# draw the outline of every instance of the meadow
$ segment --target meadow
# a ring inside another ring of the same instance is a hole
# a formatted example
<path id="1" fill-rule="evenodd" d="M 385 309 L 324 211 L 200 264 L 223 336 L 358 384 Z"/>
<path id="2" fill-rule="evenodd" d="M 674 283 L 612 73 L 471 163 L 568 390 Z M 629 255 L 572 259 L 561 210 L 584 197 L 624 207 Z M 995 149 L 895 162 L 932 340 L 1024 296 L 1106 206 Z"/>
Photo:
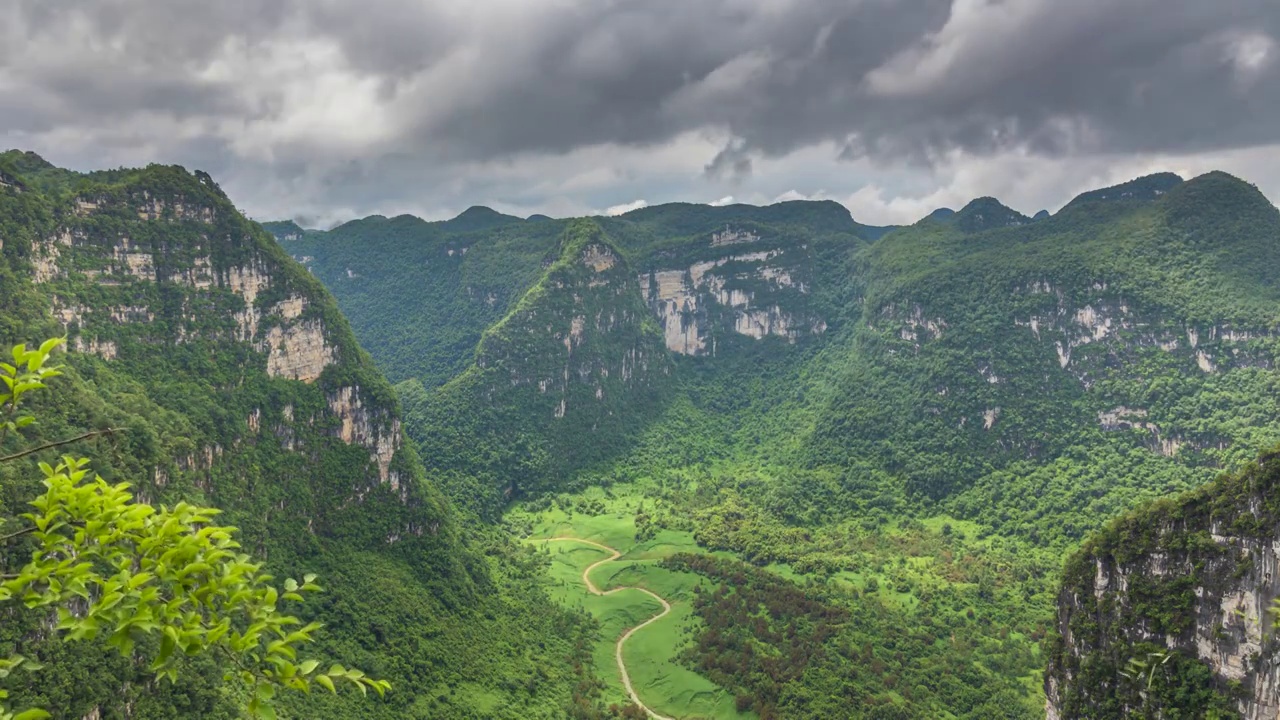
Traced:
<path id="1" fill-rule="evenodd" d="M 611 556 L 605 549 L 561 538 L 579 538 L 609 546 L 621 554 L 618 559 L 595 567 L 590 579 L 601 590 L 642 587 L 662 597 L 672 605 L 670 613 L 635 633 L 623 646 L 623 659 L 639 699 L 654 712 L 681 720 L 743 720 L 757 717 L 754 713 L 735 710 L 733 694 L 679 663 L 677 656 L 698 628 L 691 602 L 697 586 L 707 587 L 708 581 L 692 573 L 674 571 L 658 566 L 661 561 L 679 552 L 699 552 L 691 532 L 663 529 L 644 542 L 637 542 L 635 517 L 644 497 L 623 487 L 609 493 L 595 487 L 573 497 L 572 506 L 591 508 L 592 514 L 554 507 L 537 512 L 515 509 L 507 520 L 526 523 L 531 528 L 527 541 L 551 556 L 549 596 L 566 607 L 586 609 L 602 626 L 593 651 L 596 669 L 605 683 L 605 704 L 625 705 L 629 700 L 615 661 L 615 642 L 628 630 L 663 612 L 660 603 L 641 591 L 629 589 L 603 596 L 591 594 L 583 581 L 583 572 L 591 565 Z"/>
<path id="2" fill-rule="evenodd" d="M 1011 550 L 976 524 L 944 515 L 866 526 L 859 520 L 807 527 L 783 527 L 738 503 L 731 493 L 697 501 L 699 483 L 678 483 L 644 479 L 551 496 L 516 506 L 504 516 L 508 529 L 548 556 L 549 595 L 568 610 L 585 610 L 601 623 L 593 649 L 594 671 L 604 680 L 604 705 L 626 706 L 628 697 L 615 662 L 615 643 L 622 634 L 662 612 L 660 603 L 638 589 L 594 596 L 583 581 L 584 570 L 598 589 L 645 588 L 670 602 L 671 612 L 636 632 L 624 645 L 623 658 L 638 698 L 654 713 L 677 720 L 806 716 L 842 711 L 804 705 L 805 685 L 823 677 L 842 683 L 869 708 L 927 708 L 941 718 L 976 717 L 992 707 L 1006 708 L 1008 717 L 1034 717 L 1042 706 L 1040 640 L 1050 615 L 1048 576 L 1008 562 Z M 1011 629 L 997 638 L 982 637 L 997 621 Z M 611 554 L 587 541 L 614 548 L 621 556 L 606 563 Z M 790 656 L 800 646 L 817 650 L 798 659 Z M 980 688 L 994 685 L 1002 690 L 984 698 Z M 953 714 L 955 705 L 974 709 Z"/>

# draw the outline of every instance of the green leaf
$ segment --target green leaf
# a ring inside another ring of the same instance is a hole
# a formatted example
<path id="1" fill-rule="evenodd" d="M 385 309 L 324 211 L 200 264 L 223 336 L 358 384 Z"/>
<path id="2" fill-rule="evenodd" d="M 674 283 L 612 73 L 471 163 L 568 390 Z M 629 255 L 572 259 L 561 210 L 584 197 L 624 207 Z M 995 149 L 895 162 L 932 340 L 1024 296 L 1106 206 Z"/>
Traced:
<path id="1" fill-rule="evenodd" d="M 264 701 L 269 701 L 273 699 L 275 694 L 275 687 L 273 684 L 265 682 L 259 682 L 256 687 L 255 694 L 258 699 Z"/>
<path id="2" fill-rule="evenodd" d="M 319 675 L 314 678 L 316 683 L 328 689 L 332 693 L 336 693 L 336 687 L 328 675 Z"/>

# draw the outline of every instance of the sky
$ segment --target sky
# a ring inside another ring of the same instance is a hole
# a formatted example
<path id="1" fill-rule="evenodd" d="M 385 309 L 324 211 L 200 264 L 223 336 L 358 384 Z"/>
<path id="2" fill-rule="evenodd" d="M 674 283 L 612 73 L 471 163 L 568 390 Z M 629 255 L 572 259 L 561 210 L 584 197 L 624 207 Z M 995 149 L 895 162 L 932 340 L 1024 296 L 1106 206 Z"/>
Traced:
<path id="1" fill-rule="evenodd" d="M 974 197 L 994 196 L 1020 211 L 1056 210 L 1079 192 L 1167 169 L 1187 177 L 1220 168 L 1256 184 L 1275 202 L 1280 198 L 1280 0 L 216 0 L 0 0 L 0 148 L 32 149 L 56 164 L 79 170 L 163 163 L 208 171 L 243 211 L 260 220 L 290 218 L 315 228 L 370 214 L 447 218 L 475 204 L 522 216 L 612 213 L 659 202 L 753 203 L 817 197 L 841 202 L 864 224 L 911 223 L 939 206 L 958 208 Z"/>

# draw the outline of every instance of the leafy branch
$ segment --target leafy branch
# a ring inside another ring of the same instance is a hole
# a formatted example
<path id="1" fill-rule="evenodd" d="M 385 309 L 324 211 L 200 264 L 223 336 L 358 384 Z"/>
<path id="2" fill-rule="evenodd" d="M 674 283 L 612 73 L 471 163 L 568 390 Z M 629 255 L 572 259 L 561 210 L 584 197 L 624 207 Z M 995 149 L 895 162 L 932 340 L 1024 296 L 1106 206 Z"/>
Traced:
<path id="1" fill-rule="evenodd" d="M 54 630 L 65 642 L 102 638 L 124 656 L 133 657 L 137 642 L 151 635 L 159 638 L 159 649 L 148 668 L 160 677 L 176 683 L 182 658 L 214 652 L 228 658 L 238 670 L 226 673 L 224 680 L 243 682 L 253 690 L 245 708 L 252 717 L 274 720 L 276 688 L 308 692 L 314 684 L 336 693 L 339 681 L 383 696 L 391 684 L 337 664 L 320 673 L 318 659 L 298 660 L 299 648 L 313 641 L 320 623 L 305 623 L 281 609 L 285 603 L 303 603 L 304 595 L 321 591 L 313 574 L 275 586 L 273 577 L 241 550 L 236 528 L 212 524 L 219 511 L 181 502 L 171 508 L 135 502 L 127 483 L 111 484 L 89 471 L 90 459 L 65 456 L 56 465 L 40 462 L 45 492 L 29 503 L 33 510 L 22 515 L 30 527 L 0 537 L 0 543 L 30 535 L 35 547 L 28 562 L 15 573 L 0 574 L 0 607 L 17 602 L 29 609 L 53 609 L 57 619 Z M 28 392 L 45 387 L 42 380 L 60 374 L 59 368 L 44 365 L 49 353 L 63 342 L 56 338 L 31 351 L 20 345 L 13 349 L 14 363 L 0 363 L 0 378 L 9 392 L 0 394 L 0 407 L 5 419 L 0 436 L 34 423 L 34 417 L 20 413 L 20 399 Z M 38 720 L 50 714 L 37 708 L 14 714 L 6 708 L 7 691 L 0 690 L 0 720 Z M 37 671 L 39 667 L 17 655 L 0 660 L 0 680 L 17 670 Z M 36 447 L 2 459 L 8 461 L 112 431 L 107 429 Z"/>
<path id="2" fill-rule="evenodd" d="M 25 344 L 15 345 L 11 351 L 13 363 L 0 362 L 0 381 L 4 387 L 0 394 L 0 440 L 2 444 L 10 432 L 15 432 L 35 423 L 34 415 L 20 413 L 20 401 L 26 393 L 47 387 L 44 381 L 62 375 L 61 366 L 47 366 L 46 362 L 54 350 L 65 344 L 65 338 L 51 338 L 35 349 L 27 349 Z"/>
<path id="3" fill-rule="evenodd" d="M 87 432 L 72 438 L 46 443 L 42 445 L 24 450 L 7 456 L 0 457 L 0 463 L 7 462 L 25 457 L 42 451 L 63 446 L 84 440 L 96 437 L 110 435 L 120 431 L 118 428 L 109 428 L 109 429 Z"/>

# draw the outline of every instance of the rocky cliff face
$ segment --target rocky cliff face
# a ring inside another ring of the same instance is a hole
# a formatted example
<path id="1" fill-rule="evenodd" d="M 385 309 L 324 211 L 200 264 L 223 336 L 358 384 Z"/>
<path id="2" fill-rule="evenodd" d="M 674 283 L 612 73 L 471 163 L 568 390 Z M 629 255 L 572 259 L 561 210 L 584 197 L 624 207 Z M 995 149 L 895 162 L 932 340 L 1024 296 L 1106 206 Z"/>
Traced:
<path id="1" fill-rule="evenodd" d="M 1050 719 L 1128 717 L 1131 711 L 1153 716 L 1180 703 L 1180 711 L 1200 718 L 1210 708 L 1227 707 L 1249 720 L 1270 720 L 1280 714 L 1280 669 L 1272 606 L 1280 591 L 1280 454 L 1271 453 L 1238 475 L 1226 477 L 1176 500 L 1163 501 L 1123 518 L 1092 539 L 1067 564 L 1058 608 L 1057 631 L 1046 676 L 1047 714 Z"/>
<path id="2" fill-rule="evenodd" d="M 506 498 L 516 492 L 543 489 L 553 480 L 616 452 L 631 432 L 651 415 L 672 372 L 671 361 L 641 296 L 639 279 L 616 247 L 592 220 L 571 223 L 562 241 L 559 256 L 505 318 L 484 333 L 471 368 L 420 403 L 413 423 L 428 462 L 443 470 L 465 467 L 471 475 L 490 479 Z M 503 447 L 503 451 L 480 461 L 476 447 Z"/>
<path id="3" fill-rule="evenodd" d="M 696 254 L 704 257 L 683 266 L 657 260 L 654 268 L 638 277 L 642 294 L 661 325 L 667 349 L 689 356 L 716 355 L 722 340 L 735 334 L 759 340 L 773 335 L 792 343 L 803 337 L 825 333 L 827 321 L 810 310 L 806 301 L 810 291 L 807 244 L 790 245 L 766 238 L 752 230 L 727 225 L 702 241 L 705 249 Z"/>
<path id="4" fill-rule="evenodd" d="M 218 500 L 218 484 L 210 479 L 229 472 L 221 449 L 243 443 L 275 442 L 286 452 L 321 460 L 332 443 L 363 449 L 369 459 L 362 479 L 349 478 L 347 488 L 324 487 L 318 495 L 338 494 L 338 508 L 312 507 L 313 520 L 365 499 L 380 485 L 407 508 L 424 502 L 405 462 L 397 459 L 403 443 L 394 396 L 360 351 L 328 293 L 255 225 L 241 217 L 208 176 L 189 174 L 179 168 L 149 168 L 110 185 L 86 184 L 35 235 L 27 256 L 32 278 L 70 339 L 71 352 L 93 355 L 122 369 L 154 367 L 157 355 L 185 361 L 171 381 L 208 372 L 214 393 L 232 397 L 231 387 L 250 387 L 291 400 L 286 415 L 266 407 L 265 397 L 236 412 L 241 418 L 230 437 L 190 438 L 195 447 L 162 457 L 152 473 L 157 487 L 142 490 L 148 496 L 185 486 L 194 487 Z M 438 522 L 433 509 L 430 519 L 413 519 L 411 510 L 385 531 L 384 541 L 420 532 Z M 309 482 L 315 487 L 327 481 L 318 476 Z M 283 502 L 312 503 L 296 497 Z"/>
<path id="5" fill-rule="evenodd" d="M 97 193 L 90 198 L 78 197 L 53 234 L 36 243 L 32 250 L 33 279 L 53 291 L 56 312 L 82 346 L 115 347 L 113 342 L 96 337 L 129 324 L 152 344 L 189 342 L 194 336 L 247 342 L 265 356 L 268 375 L 314 383 L 327 366 L 337 361 L 337 350 L 315 313 L 307 313 L 308 298 L 286 290 L 281 261 L 251 250 L 254 241 L 245 227 L 215 228 L 216 210 L 198 205 L 199 200 L 180 195 L 170 200 L 154 197 L 149 190 L 113 194 Z M 145 298 L 148 302 L 126 305 L 73 303 L 69 298 L 90 288 L 106 289 L 107 294 Z M 220 327 L 199 313 L 201 308 L 237 306 L 233 327 Z M 174 243 L 153 225 L 161 223 L 180 225 L 192 243 Z M 181 294 L 176 312 L 159 300 L 160 289 Z M 154 327 L 158 308 L 167 325 Z M 95 222 L 101 217 L 111 224 Z"/>

